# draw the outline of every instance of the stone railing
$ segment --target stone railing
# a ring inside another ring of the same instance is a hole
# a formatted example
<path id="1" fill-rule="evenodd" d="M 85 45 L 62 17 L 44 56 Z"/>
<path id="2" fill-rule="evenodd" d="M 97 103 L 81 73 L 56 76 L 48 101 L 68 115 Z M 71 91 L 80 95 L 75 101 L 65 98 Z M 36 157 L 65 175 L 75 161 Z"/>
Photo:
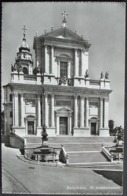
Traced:
<path id="1" fill-rule="evenodd" d="M 62 144 L 60 152 L 59 159 L 62 163 L 68 164 L 69 163 L 68 158 L 68 154 L 66 152 L 64 147 L 63 146 Z"/>
<path id="2" fill-rule="evenodd" d="M 24 75 L 24 80 L 32 80 L 36 81 L 36 76 L 34 75 Z"/>
<path id="3" fill-rule="evenodd" d="M 106 148 L 106 147 L 103 146 L 102 149 L 102 154 L 103 152 L 105 156 L 112 162 L 113 162 L 113 155 L 111 154 L 110 153 Z"/>

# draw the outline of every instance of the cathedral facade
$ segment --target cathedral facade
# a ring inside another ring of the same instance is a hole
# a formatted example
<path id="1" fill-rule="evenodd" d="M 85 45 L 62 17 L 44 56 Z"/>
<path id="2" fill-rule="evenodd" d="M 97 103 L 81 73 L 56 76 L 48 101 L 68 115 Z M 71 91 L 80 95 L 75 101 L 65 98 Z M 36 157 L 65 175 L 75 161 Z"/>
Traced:
<path id="1" fill-rule="evenodd" d="M 40 136 L 43 126 L 46 125 L 48 135 L 51 136 L 67 135 L 87 137 L 95 135 L 100 136 L 109 136 L 108 120 L 109 112 L 109 94 L 111 93 L 108 73 L 102 74 L 101 72 L 99 80 L 92 80 L 89 75 L 89 52 L 91 44 L 86 40 L 81 37 L 67 27 L 65 14 L 62 25 L 63 26 L 56 30 L 52 28 L 50 32 L 40 36 L 36 35 L 33 42 L 33 48 L 35 51 L 35 63 L 33 63 L 32 55 L 26 40 L 25 27 L 22 43 L 16 56 L 15 63 L 11 68 L 11 82 L 4 86 L 4 108 L 5 134 L 9 135 L 11 131 L 15 131 L 16 134 L 20 136 Z"/>

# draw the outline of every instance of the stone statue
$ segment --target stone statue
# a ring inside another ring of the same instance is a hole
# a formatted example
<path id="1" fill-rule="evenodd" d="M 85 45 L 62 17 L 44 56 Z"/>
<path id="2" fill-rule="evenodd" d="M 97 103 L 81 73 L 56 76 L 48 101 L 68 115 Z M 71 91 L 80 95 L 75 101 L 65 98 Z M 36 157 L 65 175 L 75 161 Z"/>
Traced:
<path id="1" fill-rule="evenodd" d="M 85 78 L 89 77 L 88 69 L 87 71 L 86 69 Z"/>
<path id="2" fill-rule="evenodd" d="M 14 68 L 12 64 L 11 65 L 11 72 L 15 71 L 14 70 Z"/>
<path id="3" fill-rule="evenodd" d="M 107 71 L 105 74 L 105 79 L 109 79 L 109 73 Z"/>
<path id="4" fill-rule="evenodd" d="M 101 74 L 101 78 L 99 79 L 103 79 L 104 77 L 104 75 L 102 71 Z"/>

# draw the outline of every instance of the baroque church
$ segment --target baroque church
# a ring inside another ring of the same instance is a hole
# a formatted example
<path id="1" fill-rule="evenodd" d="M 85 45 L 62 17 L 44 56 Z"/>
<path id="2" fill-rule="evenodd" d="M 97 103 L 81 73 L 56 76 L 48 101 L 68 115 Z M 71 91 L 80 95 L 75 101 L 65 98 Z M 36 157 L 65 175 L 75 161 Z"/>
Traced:
<path id="1" fill-rule="evenodd" d="M 109 136 L 108 120 L 109 114 L 109 94 L 111 94 L 109 77 L 107 71 L 105 74 L 101 73 L 98 80 L 91 79 L 89 75 L 89 52 L 91 44 L 76 33 L 68 28 L 66 18 L 67 15 L 64 11 L 62 25 L 59 29 L 55 30 L 52 27 L 50 32 L 46 32 L 42 35 L 34 37 L 33 44 L 33 48 L 35 52 L 35 64 L 33 61 L 29 46 L 26 39 L 25 26 L 24 29 L 23 39 L 16 56 L 14 65 L 11 68 L 11 82 L 4 86 L 4 110 L 5 134 L 9 135 L 12 130 L 18 135 L 22 137 L 29 136 L 41 136 L 42 129 L 44 125 L 47 127 L 47 132 L 49 136 L 79 136 L 84 137 L 95 136 Z"/>

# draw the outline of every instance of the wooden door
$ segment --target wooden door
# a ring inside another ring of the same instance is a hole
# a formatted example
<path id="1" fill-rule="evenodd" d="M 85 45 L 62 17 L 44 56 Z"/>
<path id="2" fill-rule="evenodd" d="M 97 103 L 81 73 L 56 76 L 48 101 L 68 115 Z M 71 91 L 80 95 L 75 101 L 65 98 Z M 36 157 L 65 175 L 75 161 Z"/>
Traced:
<path id="1" fill-rule="evenodd" d="M 68 121 L 67 117 L 60 117 L 60 135 L 67 135 L 67 119 Z"/>
<path id="2" fill-rule="evenodd" d="M 34 122 L 32 121 L 28 121 L 28 134 L 34 134 Z"/>
<path id="3" fill-rule="evenodd" d="M 96 123 L 91 123 L 91 133 L 92 135 L 96 135 Z"/>

